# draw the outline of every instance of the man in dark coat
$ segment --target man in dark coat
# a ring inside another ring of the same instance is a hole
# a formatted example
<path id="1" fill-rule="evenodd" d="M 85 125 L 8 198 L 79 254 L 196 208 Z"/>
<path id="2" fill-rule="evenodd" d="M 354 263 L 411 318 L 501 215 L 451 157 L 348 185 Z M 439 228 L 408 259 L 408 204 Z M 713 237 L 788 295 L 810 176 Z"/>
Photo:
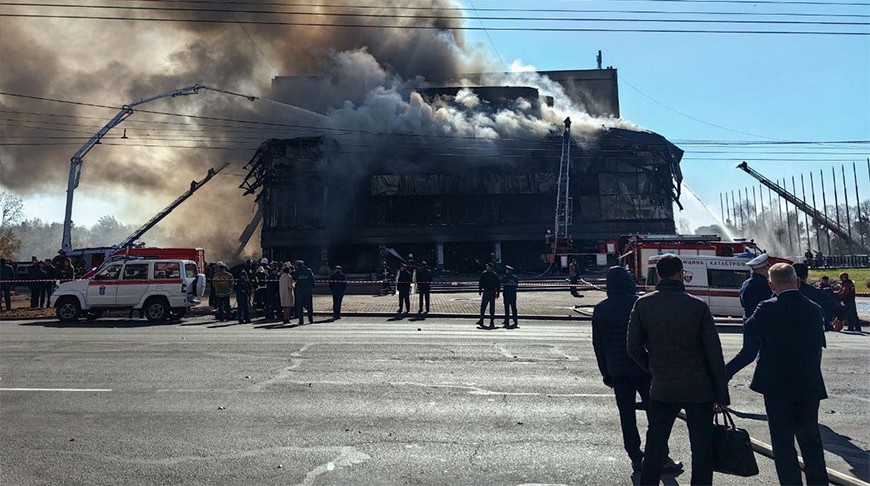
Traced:
<path id="1" fill-rule="evenodd" d="M 397 314 L 401 315 L 404 311 L 405 315 L 410 312 L 410 294 L 413 277 L 409 265 L 402 263 L 397 278 L 397 282 L 396 286 L 398 295 L 399 307 Z"/>
<path id="2" fill-rule="evenodd" d="M 824 328 L 826 331 L 835 329 L 833 323 L 836 319 L 843 321 L 845 318 L 845 310 L 843 306 L 835 300 L 832 295 L 824 291 L 806 283 L 808 276 L 808 269 L 807 264 L 797 263 L 793 265 L 797 276 L 801 282 L 799 288 L 801 294 L 821 307 L 824 313 Z"/>
<path id="3" fill-rule="evenodd" d="M 299 325 L 304 324 L 304 316 L 303 309 L 307 309 L 309 323 L 313 323 L 313 291 L 315 280 L 312 270 L 301 260 L 297 260 L 294 265 L 296 268 L 292 275 L 293 279 L 296 283 L 295 291 L 296 293 L 295 298 L 296 313 L 299 319 Z"/>
<path id="4" fill-rule="evenodd" d="M 477 322 L 478 327 L 482 329 L 495 329 L 494 313 L 495 305 L 495 300 L 499 297 L 500 287 L 500 281 L 498 276 L 493 269 L 493 263 L 486 263 L 486 269 L 481 275 L 478 287 L 479 293 L 482 297 L 480 309 L 480 318 Z M 484 315 L 487 306 L 489 306 L 490 322 L 489 326 L 484 326 Z"/>
<path id="5" fill-rule="evenodd" d="M 827 397 L 820 366 L 824 341 L 823 324 L 824 314 L 821 308 L 798 292 L 799 281 L 793 267 L 784 263 L 779 263 L 770 268 L 770 285 L 777 297 L 762 302 L 754 314 L 743 326 L 753 353 L 733 358 L 727 365 L 729 378 L 759 356 L 750 388 L 764 396 L 776 469 L 781 484 L 802 484 L 800 469 L 794 443 L 796 437 L 805 463 L 806 478 L 809 485 L 828 484 L 823 448 L 818 426 L 818 412 L 820 400 Z"/>
<path id="6" fill-rule="evenodd" d="M 341 319 L 341 310 L 343 298 L 347 287 L 347 279 L 340 265 L 336 265 L 333 272 L 329 278 L 329 286 L 333 300 L 333 312 L 332 316 L 333 320 Z"/>
<path id="7" fill-rule="evenodd" d="M 517 306 L 517 292 L 519 280 L 514 272 L 514 268 L 509 265 L 505 265 L 505 274 L 502 280 L 502 288 L 505 311 L 505 315 L 503 325 L 504 329 L 514 329 L 518 328 Z M 511 316 L 513 320 L 513 325 L 509 324 Z"/>
<path id="8" fill-rule="evenodd" d="M 609 269 L 606 276 L 607 298 L 595 306 L 592 318 L 592 336 L 594 351 L 603 382 L 614 390 L 620 421 L 625 449 L 629 456 L 633 470 L 637 472 L 641 470 L 643 453 L 640 447 L 641 441 L 637 428 L 635 398 L 638 394 L 645 407 L 649 403 L 651 376 L 630 358 L 626 350 L 626 337 L 630 314 L 637 299 L 634 281 L 630 273 L 622 267 L 614 266 Z M 682 469 L 682 463 L 676 463 L 668 457 L 663 464 L 663 472 L 672 473 Z"/>
<path id="9" fill-rule="evenodd" d="M 238 310 L 238 319 L 239 323 L 250 323 L 251 321 L 250 317 L 251 313 L 250 306 L 251 296 L 253 289 L 246 272 L 242 272 L 239 279 L 234 286 L 234 292 L 236 293 L 236 297 Z"/>
<path id="10" fill-rule="evenodd" d="M 2 294 L 2 302 L 0 302 L 0 308 L 2 308 L 2 303 L 5 302 L 6 308 L 7 311 L 11 311 L 11 290 L 13 287 L 14 283 L 10 281 L 15 280 L 15 275 L 13 267 L 6 262 L 8 261 L 4 258 L 0 260 L 0 285 L 0 294 Z"/>
<path id="11" fill-rule="evenodd" d="M 433 276 L 426 261 L 421 261 L 421 267 L 416 271 L 417 279 L 417 291 L 419 295 L 419 301 L 418 314 L 424 314 L 424 300 L 425 302 L 425 313 L 428 314 L 430 310 L 430 300 L 431 284 L 433 280 Z"/>
<path id="12" fill-rule="evenodd" d="M 55 282 L 59 277 L 59 271 L 52 263 L 52 259 L 45 259 L 43 262 L 43 270 L 45 274 L 46 281 L 43 287 L 43 291 L 45 299 L 45 305 L 49 305 L 50 297 L 54 290 Z"/>
<path id="13" fill-rule="evenodd" d="M 28 276 L 30 281 L 29 286 L 31 293 L 31 308 L 36 308 L 44 306 L 44 298 L 43 294 L 44 286 L 44 282 L 42 282 L 46 276 L 41 262 L 36 257 L 32 257 L 30 267 L 28 267 Z"/>
<path id="14" fill-rule="evenodd" d="M 674 422 L 680 410 L 685 409 L 691 447 L 692 463 L 691 484 L 711 484 L 713 473 L 713 410 L 720 410 L 730 403 L 721 345 L 711 312 L 704 301 L 686 293 L 683 281 L 684 272 L 681 260 L 675 255 L 665 255 L 655 264 L 660 281 L 655 291 L 638 298 L 631 313 L 627 338 L 627 352 L 632 359 L 652 376 L 649 402 L 647 410 L 649 425 L 640 480 L 641 485 L 659 485 L 668 439 Z"/>

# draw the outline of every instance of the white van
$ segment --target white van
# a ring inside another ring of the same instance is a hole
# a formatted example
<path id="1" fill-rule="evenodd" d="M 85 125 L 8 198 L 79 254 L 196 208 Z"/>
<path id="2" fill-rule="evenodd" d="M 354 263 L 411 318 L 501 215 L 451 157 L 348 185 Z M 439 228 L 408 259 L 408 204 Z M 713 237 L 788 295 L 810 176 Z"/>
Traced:
<path id="1" fill-rule="evenodd" d="M 709 306 L 713 315 L 741 317 L 743 312 L 739 297 L 739 288 L 744 281 L 750 277 L 751 271 L 746 263 L 755 257 L 750 254 L 731 257 L 713 256 L 694 256 L 680 255 L 685 270 L 684 281 L 687 292 L 704 300 Z M 646 286 L 655 286 L 658 282 L 655 266 L 658 261 L 664 255 L 657 255 L 649 258 L 646 282 Z"/>
<path id="2" fill-rule="evenodd" d="M 199 303 L 205 289 L 205 276 L 197 272 L 198 268 L 196 262 L 189 260 L 159 260 L 129 259 L 106 263 L 90 278 L 61 283 L 52 294 L 49 304 L 56 308 L 56 315 L 60 321 L 74 321 L 83 315 L 89 320 L 100 318 L 106 310 L 129 309 L 141 310 L 149 321 L 155 322 L 167 319 L 179 319 L 185 315 L 188 308 Z"/>

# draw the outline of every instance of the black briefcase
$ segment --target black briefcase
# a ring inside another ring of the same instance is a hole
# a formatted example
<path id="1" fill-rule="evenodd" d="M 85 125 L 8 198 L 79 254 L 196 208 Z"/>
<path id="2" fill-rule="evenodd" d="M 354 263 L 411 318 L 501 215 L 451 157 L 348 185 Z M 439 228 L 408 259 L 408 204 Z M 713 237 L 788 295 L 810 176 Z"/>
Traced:
<path id="1" fill-rule="evenodd" d="M 719 424 L 718 414 L 714 415 L 713 447 L 714 463 L 714 471 L 726 474 L 747 477 L 757 475 L 759 471 L 750 439 L 746 430 L 737 428 L 730 414 L 725 409 L 723 424 Z"/>

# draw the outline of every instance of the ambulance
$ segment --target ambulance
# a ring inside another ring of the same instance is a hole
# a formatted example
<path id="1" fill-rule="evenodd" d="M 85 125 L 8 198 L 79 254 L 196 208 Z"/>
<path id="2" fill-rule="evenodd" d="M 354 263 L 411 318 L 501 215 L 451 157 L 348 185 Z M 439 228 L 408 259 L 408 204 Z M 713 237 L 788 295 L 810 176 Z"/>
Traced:
<path id="1" fill-rule="evenodd" d="M 88 320 L 98 319 L 108 310 L 131 309 L 141 311 L 150 322 L 157 322 L 168 319 L 179 319 L 184 316 L 189 308 L 198 304 L 205 291 L 205 276 L 198 272 L 197 261 L 181 259 L 164 259 L 152 260 L 137 257 L 105 263 L 91 277 L 62 283 L 56 288 L 50 298 L 50 305 L 56 309 L 57 318 L 62 321 L 75 321 L 83 316 Z"/>
<path id="2" fill-rule="evenodd" d="M 747 263 L 756 255 L 748 253 L 730 257 L 697 255 L 699 256 L 680 255 L 684 269 L 683 279 L 687 292 L 700 298 L 706 302 L 710 308 L 713 315 L 722 316 L 742 317 L 743 311 L 739 296 L 740 285 L 751 276 L 751 270 Z M 650 292 L 658 282 L 655 265 L 664 255 L 657 255 L 649 258 L 646 279 L 646 284 Z"/>

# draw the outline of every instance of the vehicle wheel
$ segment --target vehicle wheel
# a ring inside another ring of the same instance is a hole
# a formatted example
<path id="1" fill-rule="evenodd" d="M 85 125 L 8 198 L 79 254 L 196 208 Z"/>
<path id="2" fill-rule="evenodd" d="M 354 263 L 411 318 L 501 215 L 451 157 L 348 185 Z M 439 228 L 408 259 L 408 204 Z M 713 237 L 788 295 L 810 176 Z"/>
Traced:
<path id="1" fill-rule="evenodd" d="M 81 308 L 78 301 L 75 297 L 71 297 L 63 297 L 59 299 L 56 305 L 56 315 L 59 320 L 65 322 L 69 322 L 76 321 L 79 317 L 81 313 Z"/>
<path id="2" fill-rule="evenodd" d="M 104 314 L 105 310 L 88 310 L 85 315 L 86 320 L 88 321 L 92 321 L 101 318 Z"/>
<path id="3" fill-rule="evenodd" d="M 180 308 L 174 308 L 170 310 L 169 315 L 170 319 L 173 320 L 178 320 L 182 318 L 186 315 L 187 309 L 186 307 L 182 307 Z"/>
<path id="4" fill-rule="evenodd" d="M 144 309 L 147 320 L 151 322 L 159 322 L 165 320 L 169 315 L 170 309 L 166 300 L 162 298 L 151 298 L 145 304 Z"/>

